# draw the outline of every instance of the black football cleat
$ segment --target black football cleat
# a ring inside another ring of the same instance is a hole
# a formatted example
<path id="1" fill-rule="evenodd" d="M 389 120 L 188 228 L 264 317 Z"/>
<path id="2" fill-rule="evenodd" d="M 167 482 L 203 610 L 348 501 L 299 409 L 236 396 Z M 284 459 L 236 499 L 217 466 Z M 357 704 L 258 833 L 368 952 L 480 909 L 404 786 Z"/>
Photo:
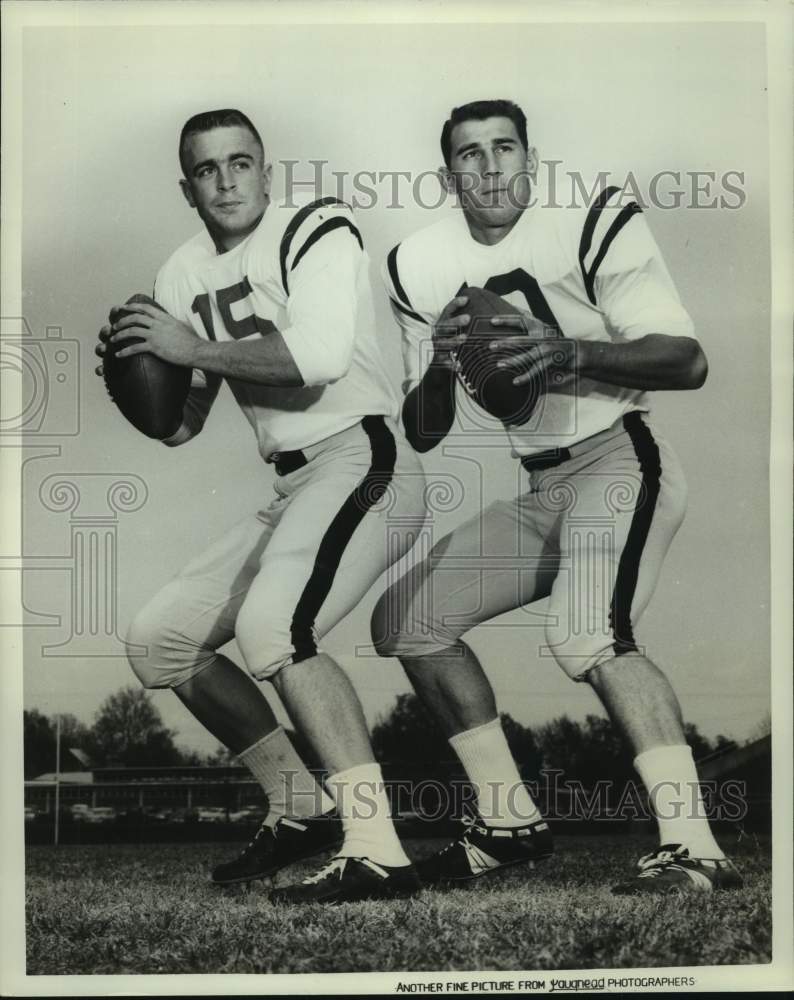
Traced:
<path id="1" fill-rule="evenodd" d="M 542 820 L 526 826 L 506 829 L 486 826 L 479 822 L 465 821 L 462 835 L 439 852 L 418 863 L 416 867 L 422 882 L 429 885 L 465 883 L 514 865 L 531 863 L 549 857 L 553 852 L 552 836 L 548 824 Z"/>
<path id="2" fill-rule="evenodd" d="M 271 901 L 275 903 L 330 903 L 335 904 L 365 900 L 402 898 L 414 895 L 421 890 L 422 885 L 413 865 L 390 867 L 378 864 L 367 858 L 336 857 L 316 873 L 307 877 L 300 883 L 272 890 L 270 894 Z"/>
<path id="3" fill-rule="evenodd" d="M 309 858 L 323 851 L 337 846 L 342 836 L 341 822 L 335 817 L 326 815 L 308 819 L 280 818 L 273 827 L 262 824 L 252 840 L 235 860 L 221 864 L 214 869 L 211 876 L 213 883 L 220 885 L 231 885 L 265 878 L 294 862 Z"/>
<path id="4" fill-rule="evenodd" d="M 677 844 L 661 845 L 657 850 L 641 858 L 637 866 L 639 870 L 637 875 L 611 888 L 614 895 L 664 895 L 682 892 L 708 892 L 743 887 L 743 880 L 732 862 L 727 859 L 713 859 L 691 858 L 687 848 Z"/>

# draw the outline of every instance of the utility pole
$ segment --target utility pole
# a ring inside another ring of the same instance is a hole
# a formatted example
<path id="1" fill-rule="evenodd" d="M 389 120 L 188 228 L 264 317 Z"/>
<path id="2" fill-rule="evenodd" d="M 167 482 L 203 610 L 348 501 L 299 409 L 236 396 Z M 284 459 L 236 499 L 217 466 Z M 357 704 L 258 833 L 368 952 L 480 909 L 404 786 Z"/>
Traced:
<path id="1" fill-rule="evenodd" d="M 60 790 L 60 758 L 61 736 L 61 716 L 60 713 L 56 716 L 56 755 L 55 778 L 55 815 L 54 838 L 54 843 L 57 847 L 59 840 Z"/>

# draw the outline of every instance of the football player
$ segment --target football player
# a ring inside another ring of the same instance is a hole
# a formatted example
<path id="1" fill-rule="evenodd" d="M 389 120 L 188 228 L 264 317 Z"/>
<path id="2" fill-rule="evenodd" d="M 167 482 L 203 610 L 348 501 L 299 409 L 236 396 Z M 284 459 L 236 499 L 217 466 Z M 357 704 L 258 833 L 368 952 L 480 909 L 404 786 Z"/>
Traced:
<path id="1" fill-rule="evenodd" d="M 456 349 L 467 339 L 466 287 L 485 287 L 523 310 L 523 315 L 492 318 L 493 346 L 509 355 L 500 362 L 519 387 L 545 377 L 545 390 L 532 414 L 504 428 L 524 485 L 513 500 L 496 502 L 438 542 L 424 564 L 413 569 L 381 598 L 373 619 L 373 637 L 381 654 L 398 656 L 424 702 L 434 711 L 476 790 L 479 815 L 448 848 L 419 866 L 427 882 L 464 881 L 552 852 L 549 830 L 522 784 L 500 726 L 493 691 L 473 651 L 460 638 L 470 627 L 547 596 L 546 647 L 572 680 L 589 683 L 630 745 L 658 821 L 660 847 L 639 862 L 639 870 L 612 891 L 625 894 L 740 886 L 741 878 L 715 841 L 704 813 L 701 791 L 675 693 L 636 637 L 636 626 L 653 593 L 666 551 L 685 514 L 686 486 L 679 462 L 650 419 L 651 390 L 696 390 L 706 379 L 707 362 L 638 203 L 616 188 L 606 188 L 587 206 L 557 207 L 536 194 L 538 154 L 528 143 L 526 117 L 510 100 L 479 101 L 454 109 L 441 134 L 444 184 L 459 197 L 462 211 L 418 232 L 391 250 L 382 273 L 402 333 L 406 372 L 403 417 L 409 441 L 423 453 L 447 436 L 461 402 Z M 504 558 L 521 556 L 520 572 L 507 570 Z"/>
<path id="2" fill-rule="evenodd" d="M 96 351 L 101 356 L 111 343 L 121 358 L 145 351 L 196 372 L 180 429 L 164 443 L 180 446 L 200 432 L 223 379 L 254 430 L 261 457 L 275 467 L 275 494 L 262 510 L 242 520 L 168 583 L 133 620 L 128 637 L 130 664 L 146 688 L 171 688 L 192 713 L 248 767 L 267 795 L 270 815 L 240 857 L 215 869 L 212 879 L 222 885 L 261 877 L 337 842 L 338 825 L 327 818 L 336 804 L 344 841 L 332 861 L 301 884 L 274 890 L 272 897 L 283 902 L 332 901 L 411 894 L 421 885 L 394 831 L 379 769 L 374 760 L 361 707 L 345 673 L 322 648 L 322 637 L 356 605 L 387 566 L 411 546 L 424 518 L 424 481 L 420 463 L 398 428 L 399 408 L 377 343 L 363 240 L 348 206 L 335 198 L 275 203 L 270 200 L 271 168 L 257 129 L 241 111 L 227 109 L 195 115 L 184 125 L 179 142 L 182 193 L 204 224 L 204 230 L 176 250 L 157 275 L 154 294 L 165 313 L 145 303 L 113 309 Z M 276 720 L 256 682 L 270 680 L 327 772 L 332 799 L 316 785 Z M 234 637 L 251 678 L 217 650 Z"/>

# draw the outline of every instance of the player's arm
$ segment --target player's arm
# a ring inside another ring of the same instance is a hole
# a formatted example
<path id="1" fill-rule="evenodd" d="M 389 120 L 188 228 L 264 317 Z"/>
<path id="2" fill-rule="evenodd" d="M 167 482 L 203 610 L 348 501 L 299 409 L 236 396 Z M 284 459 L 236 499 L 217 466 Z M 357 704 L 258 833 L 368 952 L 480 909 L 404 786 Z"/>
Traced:
<path id="1" fill-rule="evenodd" d="M 167 438 L 163 439 L 163 443 L 170 447 L 174 447 L 185 443 L 201 432 L 221 385 L 221 378 L 210 374 L 204 375 L 199 371 L 195 371 L 190 391 L 184 405 L 181 425 L 175 433 Z"/>
<path id="2" fill-rule="evenodd" d="M 197 369 L 220 376 L 265 384 L 298 386 L 303 384 L 300 372 L 280 333 L 271 322 L 259 319 L 259 324 L 268 326 L 266 331 L 244 340 L 227 342 L 208 341 L 199 336 L 191 325 L 145 303 L 138 303 L 124 307 L 129 314 L 113 323 L 108 336 L 114 344 L 120 345 L 132 338 L 141 338 L 139 342 L 119 347 L 117 357 L 132 356 L 139 353 L 151 353 L 164 360 L 176 365 Z"/>
<path id="3" fill-rule="evenodd" d="M 471 318 L 465 313 L 452 317 L 451 313 L 465 306 L 467 299 L 463 296 L 450 301 L 432 330 L 432 343 L 424 345 L 430 355 L 430 361 L 420 381 L 407 393 L 403 404 L 402 415 L 407 439 L 417 452 L 423 453 L 432 449 L 449 433 L 455 417 L 455 393 L 457 364 L 454 358 L 454 351 L 460 347 L 466 335 L 462 332 L 469 324 Z M 405 341 L 414 352 L 421 348 L 414 337 L 413 343 Z"/>
<path id="4" fill-rule="evenodd" d="M 456 363 L 453 354 L 465 338 L 462 332 L 469 320 L 465 315 L 454 317 L 452 313 L 466 304 L 465 296 L 451 301 L 437 318 L 413 300 L 418 291 L 410 286 L 407 291 L 406 263 L 399 244 L 390 251 L 381 268 L 381 275 L 395 320 L 400 330 L 405 379 L 403 383 L 404 400 L 402 414 L 406 437 L 415 450 L 421 453 L 431 450 L 448 434 L 455 416 Z"/>
<path id="5" fill-rule="evenodd" d="M 527 349 L 512 337 L 492 341 L 491 349 L 517 347 L 510 359 L 497 362 L 497 366 L 523 371 L 514 378 L 514 384 L 521 385 L 538 378 L 538 373 L 553 367 L 557 370 L 566 369 L 577 376 L 629 388 L 647 391 L 658 390 L 688 390 L 700 388 L 705 382 L 708 370 L 706 357 L 698 341 L 691 337 L 652 332 L 636 340 L 621 342 L 566 339 L 534 341 Z M 493 324 L 516 332 L 523 329 L 522 317 L 500 317 L 493 320 Z"/>
<path id="6" fill-rule="evenodd" d="M 534 344 L 527 350 L 520 350 L 503 366 L 513 369 L 535 365 L 535 371 L 516 372 L 515 384 L 522 384 L 537 376 L 537 369 L 558 366 L 562 357 L 570 372 L 593 380 L 639 390 L 686 390 L 699 388 L 705 381 L 708 370 L 706 357 L 695 335 L 692 321 L 681 304 L 658 247 L 638 207 L 616 203 L 604 210 L 605 235 L 588 252 L 593 263 L 582 265 L 586 290 L 593 303 L 601 310 L 609 336 L 607 341 L 564 339 Z M 521 318 L 501 317 L 493 320 L 495 325 L 515 330 Z"/>
<path id="7" fill-rule="evenodd" d="M 579 375 L 606 383 L 642 390 L 688 390 L 700 388 L 705 382 L 708 370 L 706 357 L 698 341 L 690 337 L 659 333 L 648 334 L 637 340 L 624 343 L 585 341 L 578 342 L 576 371 Z"/>
<path id="8" fill-rule="evenodd" d="M 193 367 L 220 376 L 271 386 L 310 386 L 327 384 L 341 378 L 349 368 L 353 355 L 357 301 L 357 273 L 363 250 L 357 230 L 352 227 L 330 229 L 314 240 L 316 229 L 305 235 L 305 242 L 290 254 L 286 264 L 287 322 L 281 331 L 270 321 L 256 317 L 257 332 L 240 340 L 218 342 L 204 340 L 189 326 L 144 304 L 136 304 L 134 313 L 113 325 L 113 341 L 142 336 L 142 342 L 126 346 L 118 352 L 120 356 L 149 351 L 174 364 Z"/>

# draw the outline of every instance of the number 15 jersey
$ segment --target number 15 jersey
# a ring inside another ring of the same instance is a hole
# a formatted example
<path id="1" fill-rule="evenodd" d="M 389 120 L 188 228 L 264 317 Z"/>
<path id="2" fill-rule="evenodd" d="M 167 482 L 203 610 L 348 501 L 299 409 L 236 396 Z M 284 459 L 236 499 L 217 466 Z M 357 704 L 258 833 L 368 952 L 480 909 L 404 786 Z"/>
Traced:
<path id="1" fill-rule="evenodd" d="M 305 384 L 295 387 L 270 386 L 232 378 L 227 379 L 234 396 L 254 430 L 261 455 L 266 459 L 276 452 L 306 448 L 357 424 L 366 415 L 398 416 L 398 405 L 377 340 L 368 271 L 368 257 L 349 207 L 333 197 L 299 203 L 271 203 L 256 229 L 241 244 L 219 255 L 206 230 L 181 246 L 158 272 L 154 297 L 173 317 L 192 326 L 203 339 L 226 341 L 266 338 L 274 325 L 280 331 Z M 221 377 L 197 372 L 185 407 L 182 427 L 166 444 L 182 444 L 200 430 L 221 384 Z"/>
<path id="2" fill-rule="evenodd" d="M 522 214 L 515 226 L 499 243 L 489 246 L 474 241 L 461 211 L 410 236 L 390 252 L 382 271 L 394 314 L 401 329 L 406 378 L 402 388 L 407 393 L 421 381 L 432 356 L 432 328 L 445 306 L 468 286 L 488 288 L 545 325 L 549 334 L 566 338 L 626 342 L 654 333 L 694 337 L 692 321 L 682 306 L 660 252 L 636 203 L 621 196 L 619 188 L 606 188 L 589 207 L 568 208 L 545 205 L 541 195 Z M 524 426 L 505 426 L 514 454 L 520 456 L 575 443 L 610 427 L 626 412 L 650 409 L 646 393 L 584 378 L 553 383 L 553 374 L 534 411 Z M 502 425 L 467 399 L 467 407 L 476 409 L 476 427 L 495 430 Z M 466 424 L 460 403 L 467 398 L 458 391 L 458 417 Z"/>

